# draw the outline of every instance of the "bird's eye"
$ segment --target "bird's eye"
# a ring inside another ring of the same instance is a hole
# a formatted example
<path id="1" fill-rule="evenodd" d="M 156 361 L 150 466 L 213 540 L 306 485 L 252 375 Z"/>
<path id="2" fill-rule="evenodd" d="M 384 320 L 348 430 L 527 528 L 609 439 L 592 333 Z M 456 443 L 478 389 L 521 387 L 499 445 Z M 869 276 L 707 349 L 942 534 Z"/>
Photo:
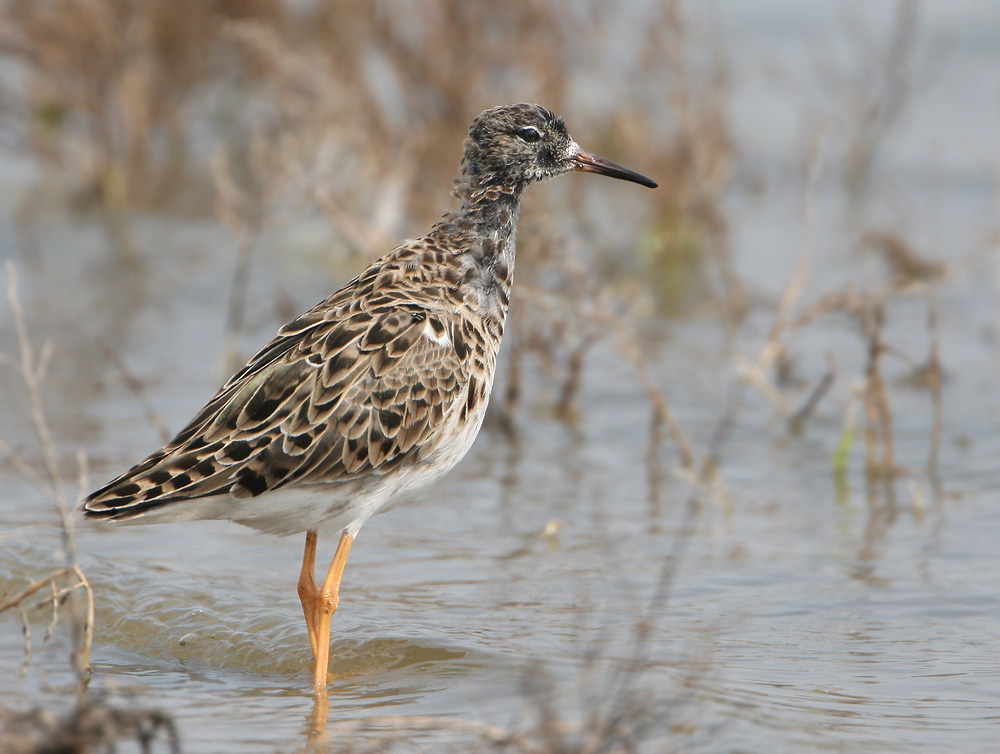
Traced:
<path id="1" fill-rule="evenodd" d="M 529 126 L 519 129 L 516 133 L 519 138 L 528 143 L 535 143 L 541 140 L 542 136 L 540 132 L 537 128 Z"/>

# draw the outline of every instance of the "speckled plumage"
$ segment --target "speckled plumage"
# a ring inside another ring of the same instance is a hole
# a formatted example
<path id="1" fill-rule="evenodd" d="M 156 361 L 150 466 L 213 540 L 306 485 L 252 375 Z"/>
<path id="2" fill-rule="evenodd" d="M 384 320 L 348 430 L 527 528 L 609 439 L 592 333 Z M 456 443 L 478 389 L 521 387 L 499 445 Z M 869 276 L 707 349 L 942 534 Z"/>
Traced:
<path id="1" fill-rule="evenodd" d="M 250 360 L 168 445 L 87 499 L 88 515 L 122 519 L 158 513 L 160 518 L 190 518 L 184 506 L 206 518 L 229 518 L 273 533 L 288 534 L 313 529 L 357 529 L 370 512 L 359 498 L 381 495 L 404 470 L 412 481 L 441 472 L 443 459 L 456 463 L 472 441 L 466 426 L 479 427 L 489 395 L 506 308 L 509 273 L 493 294 L 476 291 L 471 277 L 476 268 L 460 255 L 435 248 L 446 231 L 439 227 L 425 238 L 392 251 L 346 287 L 280 330 L 277 337 Z M 312 516 L 293 515 L 277 502 L 270 512 L 252 504 L 253 498 L 294 488 L 321 488 Z"/>
<path id="2" fill-rule="evenodd" d="M 461 460 L 479 431 L 489 398 L 513 282 L 516 226 L 521 195 L 529 183 L 574 170 L 596 172 L 655 187 L 651 180 L 579 149 L 559 118 L 543 107 L 522 104 L 489 109 L 474 120 L 465 147 L 462 178 L 455 192 L 461 208 L 446 214 L 425 236 L 397 247 L 337 292 L 286 326 L 238 372 L 169 444 L 89 496 L 82 506 L 87 517 L 126 520 L 225 518 L 274 534 L 342 532 L 353 538 L 366 519 L 393 496 L 436 480 Z"/>

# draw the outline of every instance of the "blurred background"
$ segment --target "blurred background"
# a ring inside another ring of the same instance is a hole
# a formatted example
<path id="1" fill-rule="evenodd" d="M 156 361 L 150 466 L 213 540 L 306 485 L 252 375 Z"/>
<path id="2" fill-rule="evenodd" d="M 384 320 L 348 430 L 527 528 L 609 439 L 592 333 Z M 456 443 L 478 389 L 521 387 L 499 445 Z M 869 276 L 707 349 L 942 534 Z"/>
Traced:
<path id="1" fill-rule="evenodd" d="M 301 541 L 269 538 L 220 522 L 122 528 L 67 525 L 63 510 L 167 440 L 281 324 L 315 304 L 403 239 L 420 235 L 449 207 L 468 125 L 485 107 L 528 100 L 557 111 L 581 146 L 655 178 L 654 192 L 581 174 L 529 189 L 520 219 L 514 303 L 486 428 L 466 460 L 440 485 L 365 527 L 348 567 L 334 630 L 329 751 L 927 751 L 988 749 L 1000 712 L 996 570 L 1000 348 L 997 329 L 1000 23 L 989 3 L 628 0 L 618 3 L 296 0 L 2 0 L 0 25 L 0 609 L 0 728 L 28 752 L 45 736 L 87 727 L 125 746 L 143 725 L 178 730 L 184 751 L 293 751 L 305 746 L 310 658 L 295 589 Z M 89 690 L 80 687 L 86 592 L 96 605 Z"/>

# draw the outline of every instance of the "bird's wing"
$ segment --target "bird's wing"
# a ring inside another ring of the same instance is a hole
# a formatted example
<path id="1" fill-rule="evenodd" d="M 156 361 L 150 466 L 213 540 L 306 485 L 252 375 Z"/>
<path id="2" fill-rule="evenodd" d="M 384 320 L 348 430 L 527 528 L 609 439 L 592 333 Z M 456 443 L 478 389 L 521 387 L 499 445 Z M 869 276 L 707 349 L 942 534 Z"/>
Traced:
<path id="1" fill-rule="evenodd" d="M 411 302 L 385 302 L 380 306 L 358 309 L 356 298 L 339 302 L 333 297 L 288 325 L 249 361 L 168 445 L 88 497 L 82 508 L 90 517 L 131 518 L 168 503 L 229 493 L 238 500 L 291 484 L 337 483 L 365 475 L 382 475 L 433 447 L 433 436 L 450 410 L 467 411 L 486 397 L 475 367 L 481 351 L 474 347 L 475 334 L 451 312 L 423 308 Z"/>

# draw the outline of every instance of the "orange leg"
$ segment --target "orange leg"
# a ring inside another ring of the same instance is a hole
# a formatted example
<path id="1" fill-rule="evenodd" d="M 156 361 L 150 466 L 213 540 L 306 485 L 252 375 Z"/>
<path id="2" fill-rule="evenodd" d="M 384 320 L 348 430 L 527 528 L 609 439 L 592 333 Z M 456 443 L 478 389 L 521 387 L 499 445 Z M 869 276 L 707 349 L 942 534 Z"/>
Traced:
<path id="1" fill-rule="evenodd" d="M 331 621 L 339 603 L 339 589 L 345 565 L 350 552 L 354 537 L 345 531 L 342 535 L 335 556 L 322 586 L 317 585 L 314 576 L 317 536 L 316 531 L 308 531 L 307 535 L 302 569 L 298 585 L 298 593 L 302 604 L 315 662 L 314 671 L 314 687 L 317 692 L 326 688 L 328 670 Z"/>
<path id="2" fill-rule="evenodd" d="M 315 625 L 315 608 L 319 590 L 314 578 L 317 537 L 317 531 L 307 531 L 305 550 L 303 558 L 303 563 L 297 590 L 303 610 L 311 643 L 314 659 L 317 652 L 317 639 Z"/>

